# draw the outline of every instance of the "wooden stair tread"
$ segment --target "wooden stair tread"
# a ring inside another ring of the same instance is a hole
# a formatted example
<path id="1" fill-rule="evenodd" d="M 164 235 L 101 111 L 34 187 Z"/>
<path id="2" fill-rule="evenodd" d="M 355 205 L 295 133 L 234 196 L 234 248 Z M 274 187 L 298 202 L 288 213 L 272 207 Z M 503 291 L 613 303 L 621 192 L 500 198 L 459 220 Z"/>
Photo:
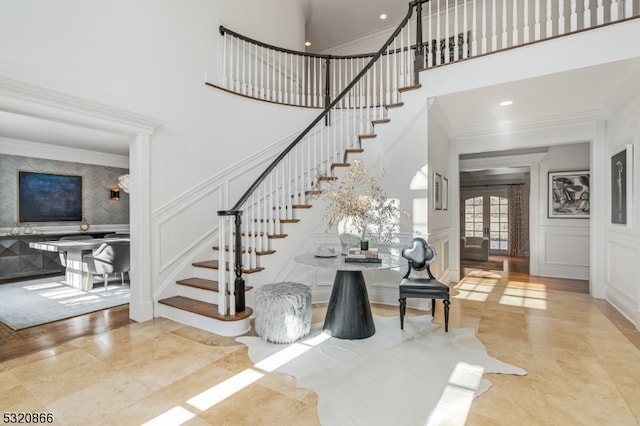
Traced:
<path id="1" fill-rule="evenodd" d="M 220 315 L 218 312 L 218 305 L 209 303 L 181 296 L 175 296 L 157 301 L 162 304 L 204 316 L 218 320 L 228 322 L 243 320 L 249 318 L 253 312 L 250 307 L 245 307 L 244 312 L 238 312 L 234 315 Z"/>
<path id="2" fill-rule="evenodd" d="M 320 181 L 333 181 L 338 179 L 337 177 L 333 176 L 319 176 L 318 179 Z"/>
<path id="3" fill-rule="evenodd" d="M 281 223 L 296 223 L 300 222 L 300 219 L 278 219 Z M 254 222 L 258 223 L 273 222 L 277 219 L 255 219 L 254 218 Z"/>
<path id="4" fill-rule="evenodd" d="M 364 149 L 358 148 L 350 148 L 345 150 L 345 153 L 360 153 L 364 152 Z"/>
<path id="5" fill-rule="evenodd" d="M 188 279 L 177 280 L 176 283 L 182 285 L 210 291 L 218 292 L 219 290 L 218 282 L 216 281 L 205 279 L 193 277 Z M 251 286 L 245 286 L 245 291 L 248 291 L 254 288 Z"/>
<path id="6" fill-rule="evenodd" d="M 362 135 L 358 135 L 359 139 L 372 139 L 377 137 L 377 134 L 366 134 Z"/>
<path id="7" fill-rule="evenodd" d="M 262 236 L 265 234 L 262 232 L 251 232 L 247 233 L 243 232 L 239 235 L 244 236 L 248 236 L 253 237 Z M 274 239 L 283 238 L 289 235 L 287 234 L 267 234 L 267 238 L 270 239 Z"/>
<path id="8" fill-rule="evenodd" d="M 175 282 L 178 284 L 187 286 L 201 289 L 211 291 L 218 292 L 218 282 L 216 281 L 193 277 L 193 278 L 178 280 Z"/>
<path id="9" fill-rule="evenodd" d="M 291 206 L 293 207 L 291 208 L 296 209 L 307 209 L 312 208 L 312 205 L 308 204 L 295 204 Z"/>
<path id="10" fill-rule="evenodd" d="M 413 90 L 417 90 L 421 88 L 421 84 L 417 84 L 413 85 L 407 86 L 399 88 L 398 87 L 398 91 L 402 93 L 403 92 L 411 91 Z"/>
<path id="11" fill-rule="evenodd" d="M 273 254 L 277 251 L 273 250 L 262 250 L 260 251 L 256 250 L 255 253 L 258 256 L 264 255 Z M 220 250 L 220 247 L 216 245 L 212 247 L 213 250 L 218 251 Z M 247 253 L 246 247 L 242 247 L 242 253 Z M 251 253 L 255 250 L 254 249 L 250 247 L 248 252 Z M 229 251 L 229 245 L 225 246 L 225 251 Z"/>
<path id="12" fill-rule="evenodd" d="M 331 168 L 332 170 L 336 168 L 346 168 L 350 167 L 350 163 L 346 163 L 347 162 L 343 163 L 333 163 L 331 164 Z"/>
<path id="13" fill-rule="evenodd" d="M 323 191 L 321 190 L 307 190 L 306 192 L 305 190 L 305 195 L 319 195 L 323 193 Z"/>
<path id="14" fill-rule="evenodd" d="M 385 108 L 389 109 L 394 108 L 398 108 L 403 106 L 404 104 L 403 102 L 399 102 L 399 103 L 385 105 Z"/>
<path id="15" fill-rule="evenodd" d="M 372 123 L 374 125 L 381 124 L 385 124 L 390 122 L 391 120 L 387 118 L 385 119 L 381 119 L 373 120 Z"/>
<path id="16" fill-rule="evenodd" d="M 219 269 L 219 264 L 218 260 L 210 260 L 208 261 L 194 262 L 192 265 L 196 267 L 201 267 L 211 269 L 215 269 L 215 270 Z M 249 274 L 259 272 L 265 269 L 261 267 L 250 269 L 243 269 L 243 273 Z M 226 271 L 230 271 L 228 262 L 226 265 Z"/>

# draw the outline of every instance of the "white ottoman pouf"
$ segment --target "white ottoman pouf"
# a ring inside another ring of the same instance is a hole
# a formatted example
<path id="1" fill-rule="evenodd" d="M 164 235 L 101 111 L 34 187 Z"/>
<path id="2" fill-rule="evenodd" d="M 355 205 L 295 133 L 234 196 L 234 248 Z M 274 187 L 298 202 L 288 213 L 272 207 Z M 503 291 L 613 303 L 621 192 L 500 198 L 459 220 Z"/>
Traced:
<path id="1" fill-rule="evenodd" d="M 311 310 L 311 290 L 309 286 L 300 283 L 288 282 L 267 284 L 257 289 L 255 295 L 255 329 L 257 334 L 267 341 L 273 343 L 291 343 L 305 336 L 310 332 L 312 311 Z"/>

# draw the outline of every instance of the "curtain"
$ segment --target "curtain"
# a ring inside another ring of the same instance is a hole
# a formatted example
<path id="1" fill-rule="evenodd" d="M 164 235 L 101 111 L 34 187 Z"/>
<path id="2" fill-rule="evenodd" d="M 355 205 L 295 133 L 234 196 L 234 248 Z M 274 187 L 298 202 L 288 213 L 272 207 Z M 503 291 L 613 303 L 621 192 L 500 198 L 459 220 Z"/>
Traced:
<path id="1" fill-rule="evenodd" d="M 524 249 L 525 241 L 525 237 L 523 234 L 523 184 L 512 184 L 508 186 L 509 212 L 509 255 L 515 257 L 524 257 L 525 253 Z"/>

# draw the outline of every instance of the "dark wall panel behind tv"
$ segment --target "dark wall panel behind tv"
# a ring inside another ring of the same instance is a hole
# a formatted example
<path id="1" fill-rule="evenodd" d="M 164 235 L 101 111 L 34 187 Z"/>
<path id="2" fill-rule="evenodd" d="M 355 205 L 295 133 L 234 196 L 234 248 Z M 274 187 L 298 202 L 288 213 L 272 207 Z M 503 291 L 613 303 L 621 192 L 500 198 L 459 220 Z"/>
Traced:
<path id="1" fill-rule="evenodd" d="M 77 176 L 19 171 L 18 200 L 19 222 L 26 222 L 82 221 L 82 176 Z"/>

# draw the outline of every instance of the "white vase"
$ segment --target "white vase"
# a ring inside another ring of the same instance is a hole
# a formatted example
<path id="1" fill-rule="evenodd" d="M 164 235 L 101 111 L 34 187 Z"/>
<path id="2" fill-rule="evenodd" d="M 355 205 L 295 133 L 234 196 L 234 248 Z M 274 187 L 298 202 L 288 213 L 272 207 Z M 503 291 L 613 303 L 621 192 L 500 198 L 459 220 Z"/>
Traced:
<path id="1" fill-rule="evenodd" d="M 338 221 L 337 228 L 338 234 L 341 245 L 341 254 L 345 256 L 349 253 L 349 249 L 354 246 L 358 246 L 364 237 L 364 226 L 359 226 L 351 216 Z"/>

